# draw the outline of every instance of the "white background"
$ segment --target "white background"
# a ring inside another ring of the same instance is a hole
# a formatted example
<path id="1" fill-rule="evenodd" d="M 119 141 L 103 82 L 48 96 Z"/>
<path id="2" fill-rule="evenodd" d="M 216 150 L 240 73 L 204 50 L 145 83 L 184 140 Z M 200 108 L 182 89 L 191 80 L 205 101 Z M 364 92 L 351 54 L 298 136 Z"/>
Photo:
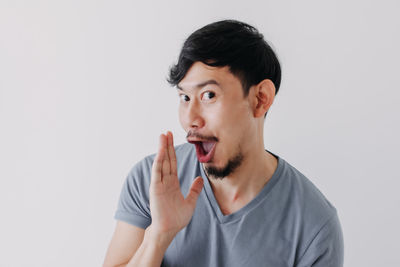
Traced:
<path id="1" fill-rule="evenodd" d="M 194 30 L 216 20 L 231 18 L 242 20 L 257 27 L 273 45 L 281 61 L 283 72 L 282 85 L 265 123 L 266 148 L 282 157 L 306 175 L 337 208 L 345 236 L 345 266 L 400 266 L 399 252 L 400 226 L 399 162 L 400 136 L 399 119 L 400 5 L 398 1 L 318 1 L 195 1 L 164 1 L 143 3 L 138 1 L 0 1 L 0 266 L 101 266 L 115 225 L 113 217 L 124 179 L 135 162 L 156 151 L 159 133 L 169 130 L 175 133 L 177 144 L 185 142 L 185 134 L 178 122 L 177 112 L 178 96 L 165 80 L 169 67 L 175 62 L 184 39 Z"/>

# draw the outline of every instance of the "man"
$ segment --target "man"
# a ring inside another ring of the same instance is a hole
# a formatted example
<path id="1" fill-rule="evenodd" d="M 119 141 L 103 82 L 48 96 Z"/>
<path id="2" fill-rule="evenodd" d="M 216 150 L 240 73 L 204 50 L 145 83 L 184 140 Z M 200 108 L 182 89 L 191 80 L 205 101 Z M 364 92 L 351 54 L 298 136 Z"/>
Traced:
<path id="1" fill-rule="evenodd" d="M 314 185 L 302 174 L 282 158 L 264 148 L 263 133 L 264 119 L 279 88 L 281 76 L 280 66 L 275 54 L 256 29 L 242 22 L 228 20 L 210 24 L 196 31 L 185 41 L 177 64 L 171 68 L 169 82 L 176 86 L 180 98 L 179 113 L 180 122 L 187 134 L 188 143 L 174 147 L 171 131 L 161 135 L 158 153 L 145 158 L 133 167 L 127 178 L 122 190 L 116 214 L 117 226 L 105 259 L 104 266 L 266 266 L 274 267 L 293 266 L 343 266 L 343 237 L 336 210 Z"/>

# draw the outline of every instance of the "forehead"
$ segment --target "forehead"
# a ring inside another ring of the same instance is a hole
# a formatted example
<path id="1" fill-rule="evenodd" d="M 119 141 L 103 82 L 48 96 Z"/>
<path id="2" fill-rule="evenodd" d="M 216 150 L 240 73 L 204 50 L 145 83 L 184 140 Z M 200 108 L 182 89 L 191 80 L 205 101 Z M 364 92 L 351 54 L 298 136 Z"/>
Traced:
<path id="1" fill-rule="evenodd" d="M 229 87 L 242 87 L 239 79 L 231 73 L 228 66 L 222 67 L 215 67 L 209 66 L 201 62 L 195 62 L 189 69 L 185 76 L 178 85 L 178 89 L 187 90 L 191 90 L 196 89 L 199 85 L 204 84 L 213 84 L 223 89 Z"/>

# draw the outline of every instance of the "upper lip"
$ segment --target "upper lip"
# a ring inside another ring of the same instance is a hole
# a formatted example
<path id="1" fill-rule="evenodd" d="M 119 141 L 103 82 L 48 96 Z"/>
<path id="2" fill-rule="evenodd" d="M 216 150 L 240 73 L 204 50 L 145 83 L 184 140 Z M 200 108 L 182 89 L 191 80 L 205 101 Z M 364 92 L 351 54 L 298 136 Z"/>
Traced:
<path id="1" fill-rule="evenodd" d="M 214 142 L 216 141 L 203 139 L 195 138 L 189 138 L 186 140 L 190 143 L 205 142 Z"/>
<path id="2" fill-rule="evenodd" d="M 205 142 L 205 140 L 203 139 L 192 138 L 188 138 L 187 141 L 190 143 Z"/>

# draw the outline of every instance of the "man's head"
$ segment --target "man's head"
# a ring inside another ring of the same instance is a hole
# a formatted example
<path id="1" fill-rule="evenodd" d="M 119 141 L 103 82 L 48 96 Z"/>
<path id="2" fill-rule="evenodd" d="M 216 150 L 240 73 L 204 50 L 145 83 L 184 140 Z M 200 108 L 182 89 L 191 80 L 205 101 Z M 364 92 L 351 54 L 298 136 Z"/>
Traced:
<path id="1" fill-rule="evenodd" d="M 279 89 L 281 81 L 281 70 L 279 62 L 274 52 L 264 39 L 262 34 L 258 32 L 255 28 L 245 23 L 233 20 L 225 20 L 209 24 L 197 30 L 190 35 L 184 43 L 177 64 L 171 67 L 168 82 L 175 87 L 183 79 L 193 63 L 198 61 L 208 65 L 218 67 L 229 66 L 229 71 L 241 80 L 245 97 L 247 95 L 250 87 L 265 79 L 269 79 L 273 82 L 277 94 Z"/>
<path id="2" fill-rule="evenodd" d="M 199 161 L 203 163 L 208 174 L 216 178 L 222 178 L 230 175 L 245 161 L 251 160 L 252 152 L 256 149 L 263 149 L 263 120 L 279 88 L 281 75 L 279 62 L 269 45 L 263 40 L 263 36 L 254 28 L 244 23 L 233 21 L 220 21 L 206 26 L 196 31 L 185 41 L 177 64 L 171 68 L 169 82 L 177 87 L 180 98 L 179 117 L 181 124 L 187 133 L 187 140 L 195 145 Z"/>

